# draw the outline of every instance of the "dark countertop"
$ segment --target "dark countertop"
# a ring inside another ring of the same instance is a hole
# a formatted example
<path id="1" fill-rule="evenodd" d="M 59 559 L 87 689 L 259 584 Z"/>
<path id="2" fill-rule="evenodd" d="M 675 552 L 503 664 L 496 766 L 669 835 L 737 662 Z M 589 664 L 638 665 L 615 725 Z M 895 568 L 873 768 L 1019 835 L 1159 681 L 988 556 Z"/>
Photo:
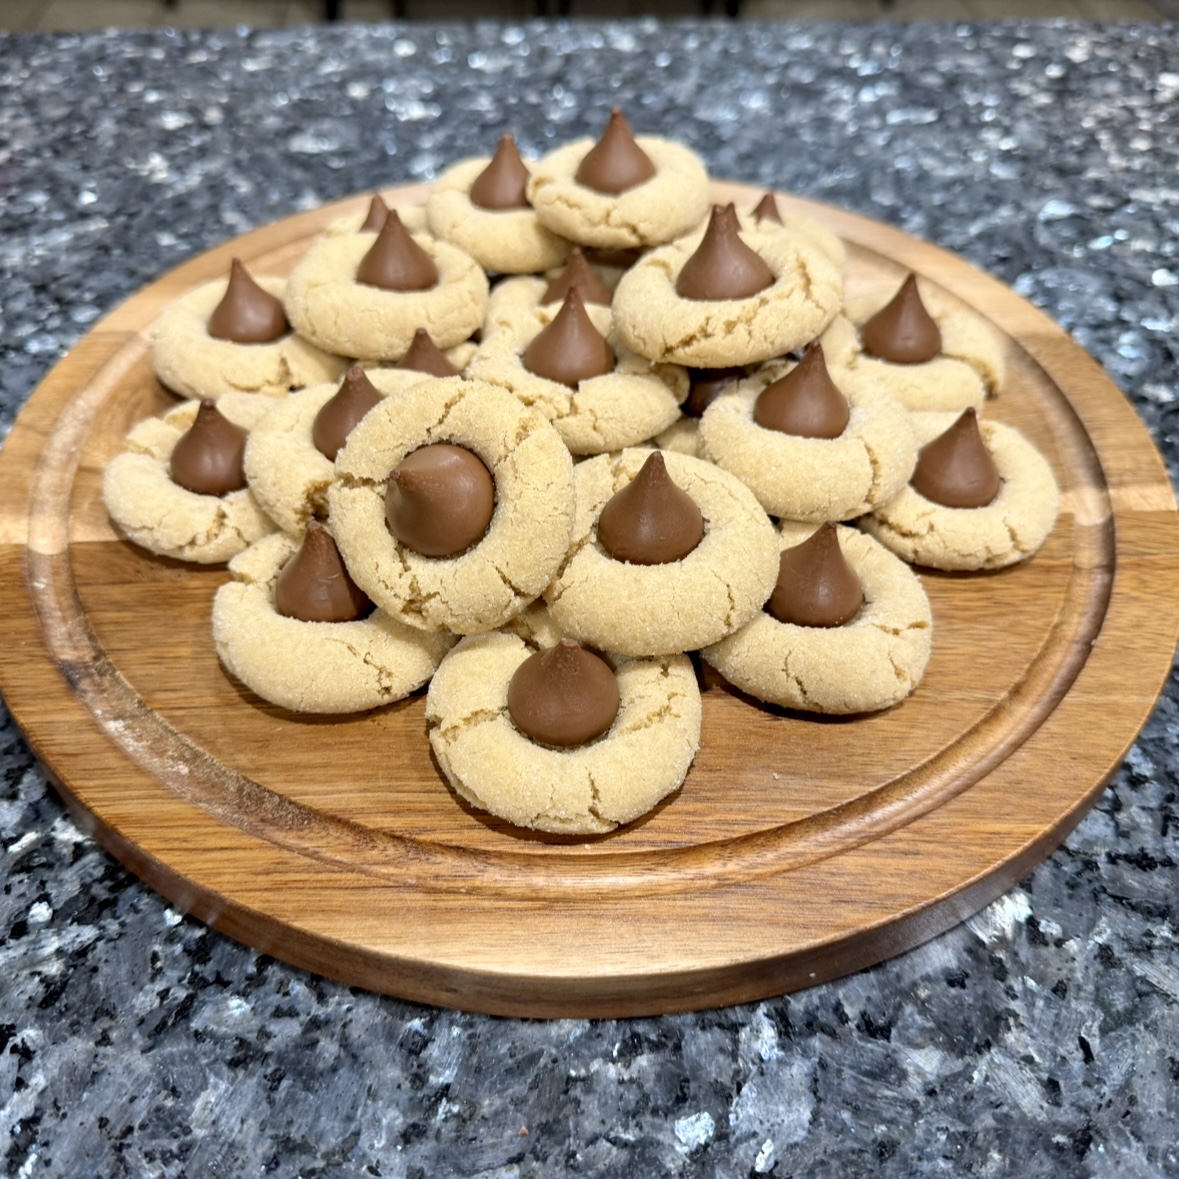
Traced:
<path id="1" fill-rule="evenodd" d="M 175 911 L 77 830 L 11 720 L 4 720 L 0 804 L 0 1173 L 13 1176 L 608 1176 L 1105 1175 L 1136 1178 L 1179 1174 L 1179 803 L 1179 689 L 1175 680 L 1097 806 L 1053 856 L 1010 893 L 960 927 L 895 960 L 834 983 L 765 1003 L 691 1015 L 621 1021 L 524 1022 L 429 1009 L 326 982 L 246 949 Z M 507 124 L 530 153 L 599 128 L 606 104 L 621 104 L 639 130 L 664 129 L 700 151 L 713 174 L 796 191 L 899 225 L 965 256 L 1047 311 L 1102 363 L 1145 419 L 1175 475 L 1179 282 L 1179 47 L 1176 26 L 633 24 L 336 27 L 290 31 L 0 36 L 0 422 L 5 430 L 43 373 L 108 309 L 188 256 L 249 228 L 334 198 L 432 174 L 452 158 L 486 151 Z"/>

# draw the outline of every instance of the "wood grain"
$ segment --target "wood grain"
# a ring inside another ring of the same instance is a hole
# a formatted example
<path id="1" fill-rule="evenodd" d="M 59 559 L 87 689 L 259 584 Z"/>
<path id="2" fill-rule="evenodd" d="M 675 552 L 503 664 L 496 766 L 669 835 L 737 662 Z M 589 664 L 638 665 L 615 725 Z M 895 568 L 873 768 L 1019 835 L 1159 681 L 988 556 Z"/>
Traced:
<path id="1" fill-rule="evenodd" d="M 578 841 L 519 831 L 472 810 L 447 788 L 428 751 L 422 697 L 344 721 L 297 717 L 260 701 L 221 671 L 209 637 L 210 599 L 227 574 L 148 556 L 114 534 L 100 500 L 101 472 L 134 422 L 173 403 L 151 374 L 150 325 L 167 302 L 241 258 L 257 273 L 283 273 L 331 218 L 365 205 L 362 196 L 248 234 L 178 268 L 110 314 L 52 371 L 27 404 L 0 456 L 1 689 L 76 816 L 107 848 L 180 907 L 259 949 L 345 982 L 437 1004 L 532 1017 L 625 1015 L 708 1007 L 781 993 L 873 963 L 944 930 L 1008 888 L 1071 831 L 1141 728 L 1169 671 L 1179 629 L 1179 520 L 1167 475 L 1144 427 L 1109 379 L 1062 331 L 1005 287 L 946 252 L 845 212 L 782 196 L 783 205 L 822 219 L 848 242 L 851 292 L 895 283 L 910 268 L 989 318 L 1006 340 L 1010 381 L 987 413 L 1019 427 L 1051 461 L 1064 495 L 1058 527 L 1034 561 L 980 576 L 923 573 L 935 616 L 934 656 L 915 696 L 884 714 L 851 719 L 819 719 L 755 704 L 705 668 L 702 748 L 683 788 L 643 820 L 609 837 Z M 716 195 L 752 204 L 758 192 L 719 184 Z M 423 188 L 389 190 L 390 202 L 421 201 Z"/>

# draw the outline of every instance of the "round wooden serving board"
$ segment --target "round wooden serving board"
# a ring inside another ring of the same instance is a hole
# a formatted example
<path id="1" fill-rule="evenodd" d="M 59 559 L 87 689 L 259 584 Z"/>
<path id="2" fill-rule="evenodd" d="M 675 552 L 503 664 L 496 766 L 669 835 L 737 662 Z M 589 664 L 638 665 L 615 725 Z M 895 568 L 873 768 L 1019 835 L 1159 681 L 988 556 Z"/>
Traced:
<path id="1" fill-rule="evenodd" d="M 1025 565 L 989 575 L 921 574 L 935 614 L 933 658 L 915 695 L 886 713 L 849 719 L 821 719 L 755 704 L 705 669 L 702 747 L 682 788 L 645 819 L 608 837 L 575 841 L 516 830 L 472 810 L 447 787 L 427 747 L 423 696 L 347 720 L 299 717 L 260 701 L 221 670 L 210 639 L 210 603 L 227 572 L 155 558 L 115 535 L 100 499 L 101 472 L 134 423 L 175 403 L 153 378 L 148 337 L 159 310 L 192 285 L 224 274 L 236 255 L 256 274 L 285 273 L 329 220 L 366 205 L 362 196 L 255 231 L 182 265 L 108 316 L 51 372 L 24 409 L 0 457 L 0 593 L 3 597 L 0 685 L 10 708 L 82 823 L 114 854 L 179 907 L 260 950 L 348 983 L 440 1005 L 524 1016 L 619 1016 L 699 1008 L 759 999 L 844 974 L 902 951 L 956 923 L 1010 887 L 1058 844 L 1089 807 L 1147 718 L 1170 668 L 1179 628 L 1179 519 L 1167 473 L 1141 421 L 1097 365 L 1058 328 L 1011 291 L 948 253 L 850 213 L 783 197 L 783 206 L 821 219 L 848 242 L 850 294 L 896 284 L 908 269 L 971 305 L 1004 335 L 1010 378 L 986 413 L 1019 427 L 1051 461 L 1064 494 L 1060 519 L 1042 551 Z M 717 195 L 752 206 L 758 191 L 718 183 Z M 422 202 L 424 188 L 387 191 L 390 203 Z"/>

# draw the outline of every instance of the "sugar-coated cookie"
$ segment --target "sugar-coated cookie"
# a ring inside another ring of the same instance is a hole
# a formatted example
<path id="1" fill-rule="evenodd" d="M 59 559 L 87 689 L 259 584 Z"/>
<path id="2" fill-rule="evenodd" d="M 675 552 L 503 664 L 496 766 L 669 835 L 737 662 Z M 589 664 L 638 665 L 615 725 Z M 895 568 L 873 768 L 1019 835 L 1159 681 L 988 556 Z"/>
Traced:
<path id="1" fill-rule="evenodd" d="M 220 661 L 233 675 L 262 698 L 293 711 L 319 713 L 347 713 L 363 711 L 404 698 L 428 681 L 455 637 L 409 627 L 377 609 L 360 620 L 340 622 L 308 622 L 282 615 L 275 609 L 275 583 L 285 562 L 298 549 L 298 540 L 276 532 L 249 547 L 229 563 L 232 581 L 220 587 L 215 595 L 212 616 L 213 638 Z"/>
<path id="2" fill-rule="evenodd" d="M 914 572 L 876 541 L 854 529 L 841 526 L 836 530 L 844 557 L 859 576 L 865 599 L 856 617 L 838 627 L 805 626 L 782 622 L 763 610 L 736 633 L 701 651 L 703 658 L 735 686 L 765 702 L 805 711 L 847 714 L 885 709 L 907 697 L 921 680 L 931 654 L 932 616 L 927 596 Z M 782 525 L 780 547 L 786 549 L 804 542 L 814 530 L 814 525 L 791 523 Z"/>
<path id="3" fill-rule="evenodd" d="M 329 516 L 337 543 L 353 578 L 377 605 L 408 624 L 424 629 L 474 633 L 498 627 L 540 594 L 556 572 L 567 551 L 573 518 L 573 467 L 569 452 L 542 413 L 524 407 L 515 396 L 484 382 L 459 378 L 429 379 L 378 405 L 357 425 L 337 459 L 337 479 L 328 492 Z M 480 458 L 494 480 L 495 509 L 485 535 L 467 551 L 452 557 L 424 557 L 393 537 L 386 524 L 386 491 L 391 472 L 411 453 L 437 443 L 453 443 Z"/>
<path id="4" fill-rule="evenodd" d="M 691 661 L 681 654 L 643 660 L 608 657 L 616 671 L 621 706 L 612 727 L 600 738 L 583 746 L 555 748 L 531 740 L 514 725 L 507 708 L 508 686 L 517 668 L 536 649 L 514 633 L 496 632 L 463 639 L 442 662 L 427 692 L 426 719 L 431 746 L 442 770 L 457 793 L 473 805 L 519 826 L 566 834 L 602 834 L 642 816 L 683 782 L 700 743 L 701 699 Z"/>

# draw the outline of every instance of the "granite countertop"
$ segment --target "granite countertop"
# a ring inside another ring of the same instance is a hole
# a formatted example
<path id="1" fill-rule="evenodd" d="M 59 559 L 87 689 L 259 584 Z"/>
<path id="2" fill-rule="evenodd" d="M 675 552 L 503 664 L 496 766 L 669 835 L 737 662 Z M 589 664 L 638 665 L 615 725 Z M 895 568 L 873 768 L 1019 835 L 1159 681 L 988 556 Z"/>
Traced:
<path id="1" fill-rule="evenodd" d="M 1058 852 L 1007 895 L 953 931 L 877 968 L 785 998 L 711 1012 L 640 1020 L 528 1022 L 430 1009 L 327 982 L 247 949 L 173 910 L 77 829 L 11 720 L 4 718 L 0 807 L 0 1172 L 14 1176 L 591 1176 L 1108 1175 L 1126 1178 L 1179 1174 L 1179 804 L 1179 689 L 1174 681 L 1098 804 Z M 243 230 L 337 197 L 432 175 L 454 157 L 483 153 L 508 124 L 528 152 L 599 129 L 605 104 L 621 104 L 639 130 L 663 127 L 701 152 L 713 174 L 796 191 L 895 224 L 962 254 L 1047 311 L 1103 364 L 1142 415 L 1175 474 L 1179 279 L 1179 55 L 1176 27 L 1159 26 L 639 24 L 334 27 L 273 32 L 156 32 L 0 38 L 0 422 L 5 432 L 40 377 L 105 311 L 180 261 Z"/>

